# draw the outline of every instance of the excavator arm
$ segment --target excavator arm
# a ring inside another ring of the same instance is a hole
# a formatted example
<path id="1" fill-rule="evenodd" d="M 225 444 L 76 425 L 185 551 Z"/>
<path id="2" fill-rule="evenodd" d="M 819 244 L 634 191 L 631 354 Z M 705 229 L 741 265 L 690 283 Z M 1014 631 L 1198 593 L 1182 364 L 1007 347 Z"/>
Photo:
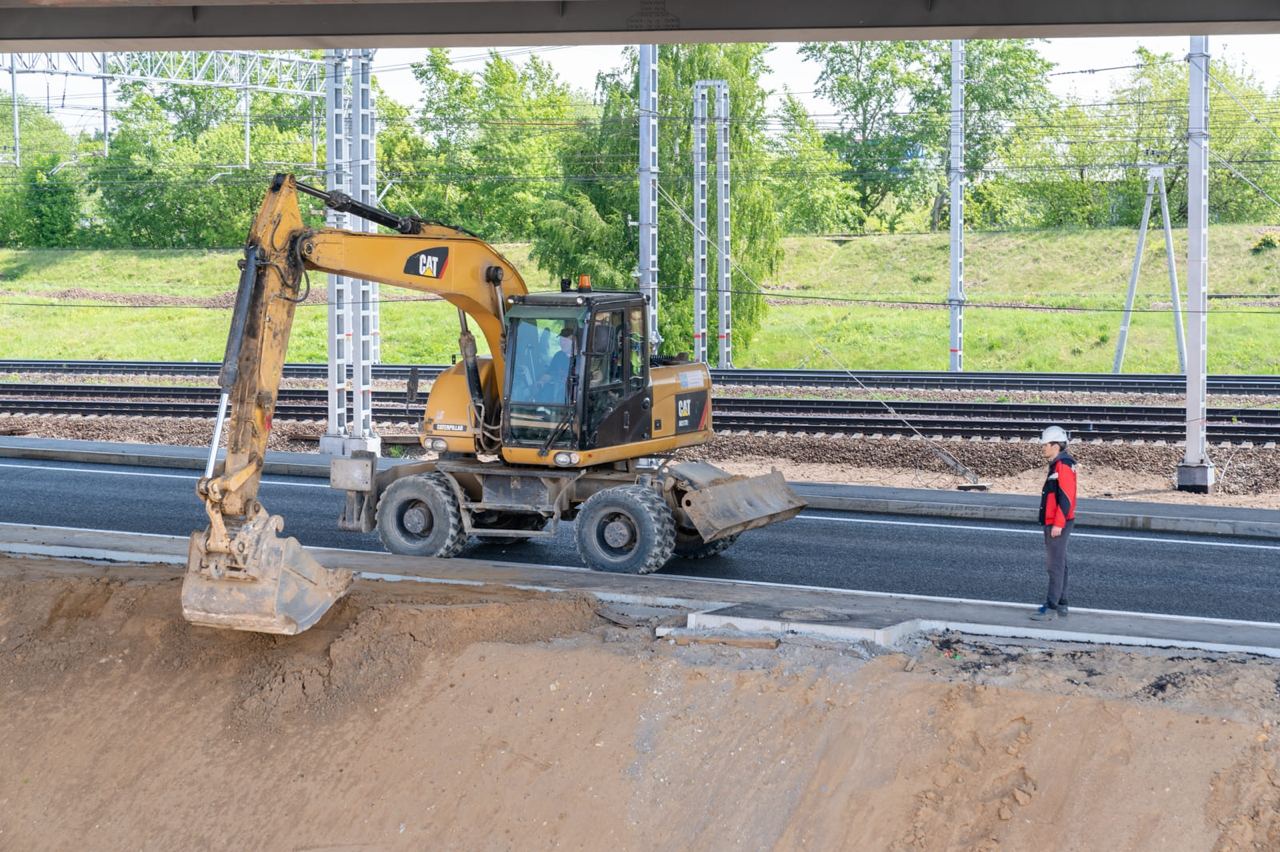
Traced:
<path id="1" fill-rule="evenodd" d="M 256 499 L 295 310 L 309 293 L 308 271 L 332 272 L 442 297 L 476 322 L 489 345 L 499 383 L 502 379 L 504 298 L 528 292 L 518 272 L 493 247 L 466 231 L 393 214 L 358 202 L 339 192 L 326 192 L 298 182 L 290 175 L 276 175 L 249 232 L 220 379 L 220 405 L 207 466 L 197 488 L 209 518 L 209 529 L 192 534 L 183 593 L 184 616 L 196 624 L 292 635 L 308 628 L 345 592 L 352 579 L 349 571 L 321 567 L 294 538 L 280 538 L 284 520 L 268 514 Z M 298 200 L 299 192 L 321 199 L 330 207 L 354 213 L 398 232 L 392 235 L 305 228 Z M 471 376 L 475 377 L 476 343 L 463 319 L 459 346 Z M 227 452 L 220 471 L 216 459 L 224 422 L 227 427 Z M 472 394 L 480 392 L 476 377 Z"/>

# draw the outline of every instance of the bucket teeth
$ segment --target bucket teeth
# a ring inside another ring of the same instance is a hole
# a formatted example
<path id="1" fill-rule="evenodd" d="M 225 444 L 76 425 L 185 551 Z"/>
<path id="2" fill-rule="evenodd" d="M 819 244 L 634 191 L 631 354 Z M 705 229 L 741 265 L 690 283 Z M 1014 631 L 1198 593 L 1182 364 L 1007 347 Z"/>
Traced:
<path id="1" fill-rule="evenodd" d="M 354 576 L 349 570 L 325 568 L 304 550 L 296 538 L 279 536 L 284 521 L 278 516 L 270 516 L 259 506 L 252 518 L 234 533 L 229 554 L 207 550 L 207 532 L 194 532 L 190 540 L 188 566 L 183 585 L 182 598 L 184 618 L 193 623 L 206 626 L 291 635 L 312 627 L 348 589 Z"/>

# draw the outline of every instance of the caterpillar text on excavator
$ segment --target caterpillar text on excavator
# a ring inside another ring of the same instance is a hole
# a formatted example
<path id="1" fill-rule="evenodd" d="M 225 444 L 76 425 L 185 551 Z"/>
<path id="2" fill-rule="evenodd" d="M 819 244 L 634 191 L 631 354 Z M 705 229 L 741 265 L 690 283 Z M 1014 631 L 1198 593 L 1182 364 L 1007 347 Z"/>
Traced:
<path id="1" fill-rule="evenodd" d="M 597 570 L 644 573 L 660 570 L 674 555 L 693 559 L 721 553 L 744 531 L 793 517 L 805 506 L 777 472 L 759 477 L 733 476 L 705 462 L 671 461 L 672 450 L 704 444 L 712 437 L 711 382 L 707 365 L 651 353 L 646 300 L 636 291 L 592 291 L 585 281 L 557 292 L 529 294 L 520 275 L 491 245 L 462 229 L 395 214 L 304 184 L 283 173 L 274 177 L 249 233 L 219 384 L 222 392 L 209 461 L 197 488 L 209 518 L 209 528 L 192 534 L 182 598 L 185 617 L 196 624 L 283 634 L 297 633 L 311 627 L 350 586 L 351 572 L 323 567 L 293 538 L 282 538 L 283 519 L 267 514 L 257 495 L 295 308 L 305 297 L 306 271 L 330 272 L 437 295 L 458 308 L 460 360 L 435 379 L 426 404 L 420 442 L 437 457 L 379 470 L 372 452 L 331 461 L 331 485 L 347 493 L 341 529 L 378 533 L 389 552 L 427 557 L 455 557 L 470 538 L 525 539 L 554 536 L 560 523 L 574 520 L 577 547 L 585 564 Z M 396 232 L 367 233 L 305 227 L 298 200 L 299 192 Z M 480 355 L 468 321 L 477 324 L 490 352 Z M 223 424 L 228 426 L 225 462 L 216 463 Z"/>

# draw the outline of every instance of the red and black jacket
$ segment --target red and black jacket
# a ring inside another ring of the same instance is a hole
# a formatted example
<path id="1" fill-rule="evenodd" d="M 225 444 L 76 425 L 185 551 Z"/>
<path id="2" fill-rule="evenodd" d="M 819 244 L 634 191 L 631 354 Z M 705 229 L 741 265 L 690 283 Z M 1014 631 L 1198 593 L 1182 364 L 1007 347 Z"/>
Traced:
<path id="1" fill-rule="evenodd" d="M 1049 526 L 1064 527 L 1066 522 L 1074 519 L 1077 500 L 1077 477 L 1074 459 L 1064 451 L 1058 454 L 1049 464 L 1047 477 L 1043 487 L 1039 513 L 1039 523 Z"/>

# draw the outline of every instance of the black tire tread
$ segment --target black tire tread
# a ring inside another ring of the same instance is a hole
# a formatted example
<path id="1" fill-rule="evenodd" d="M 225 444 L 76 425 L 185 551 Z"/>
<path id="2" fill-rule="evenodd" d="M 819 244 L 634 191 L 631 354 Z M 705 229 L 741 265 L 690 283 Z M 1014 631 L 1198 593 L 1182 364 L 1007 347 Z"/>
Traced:
<path id="1" fill-rule="evenodd" d="M 656 491 L 643 485 L 630 485 L 611 488 L 598 492 L 583 503 L 578 515 L 580 524 L 585 516 L 589 516 L 599 502 L 623 495 L 633 499 L 652 521 L 656 534 L 656 539 L 643 564 L 636 569 L 637 574 L 654 573 L 666 565 L 672 557 L 675 548 L 676 528 L 675 520 L 671 509 Z M 587 564 L 591 565 L 590 556 L 584 551 L 579 534 L 577 543 L 579 554 Z"/>
<path id="2" fill-rule="evenodd" d="M 432 556 L 439 558 L 452 558 L 459 554 L 467 543 L 468 537 L 465 533 L 462 521 L 461 512 L 457 499 L 447 475 L 439 472 L 419 474 L 399 480 L 386 489 L 380 497 L 376 511 L 379 518 L 389 498 L 393 500 L 398 498 L 398 491 L 410 486 L 401 486 L 401 482 L 419 482 L 439 493 L 448 514 L 447 521 L 450 533 L 446 540 Z M 381 539 L 381 529 L 379 524 L 379 531 Z"/>

